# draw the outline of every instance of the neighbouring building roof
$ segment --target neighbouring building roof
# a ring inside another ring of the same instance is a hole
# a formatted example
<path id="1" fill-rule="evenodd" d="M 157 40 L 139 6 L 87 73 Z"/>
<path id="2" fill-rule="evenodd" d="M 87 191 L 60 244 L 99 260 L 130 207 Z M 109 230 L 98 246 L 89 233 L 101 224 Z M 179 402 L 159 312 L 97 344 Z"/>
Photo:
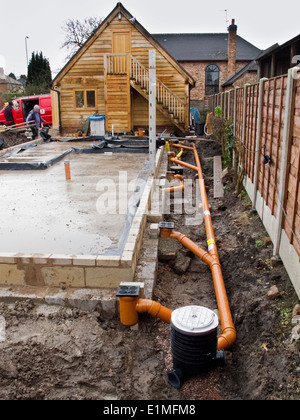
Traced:
<path id="1" fill-rule="evenodd" d="M 265 50 L 262 50 L 260 54 L 256 57 L 256 61 L 269 55 L 269 54 L 274 52 L 279 46 L 279 44 L 277 43 L 273 45 L 272 46 Z"/>
<path id="2" fill-rule="evenodd" d="M 20 82 L 10 77 L 5 75 L 4 72 L 3 68 L 0 68 L 0 84 L 8 84 L 13 85 L 24 86 Z"/>
<path id="3" fill-rule="evenodd" d="M 178 61 L 228 61 L 228 33 L 200 33 L 198 34 L 157 34 L 151 35 Z M 237 61 L 245 61 L 254 60 L 262 51 L 238 35 L 237 36 Z"/>
<path id="4" fill-rule="evenodd" d="M 257 72 L 258 68 L 257 64 L 256 64 L 255 60 L 253 60 L 233 75 L 225 82 L 222 85 L 222 87 L 226 87 L 231 85 L 242 76 L 246 73 L 249 72 L 254 71 L 252 72 Z"/>
<path id="5" fill-rule="evenodd" d="M 23 85 L 22 83 L 8 76 L 4 76 L 6 77 L 4 79 L 0 79 L 0 84 L 5 84 L 16 85 L 22 87 Z"/>
<path id="6" fill-rule="evenodd" d="M 294 44 L 299 44 L 300 42 L 300 34 L 295 37 L 291 39 L 284 43 L 285 44 L 280 45 L 277 43 L 265 50 L 255 59 L 259 60 L 262 60 L 269 56 L 270 55 L 275 54 L 289 47 Z"/>

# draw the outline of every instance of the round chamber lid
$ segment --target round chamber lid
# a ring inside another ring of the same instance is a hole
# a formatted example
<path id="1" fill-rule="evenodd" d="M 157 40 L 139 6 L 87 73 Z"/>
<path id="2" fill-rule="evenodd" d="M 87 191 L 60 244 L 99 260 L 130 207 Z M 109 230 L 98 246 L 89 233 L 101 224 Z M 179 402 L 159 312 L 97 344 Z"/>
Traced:
<path id="1" fill-rule="evenodd" d="M 186 307 L 180 308 L 172 312 L 171 322 L 176 329 L 186 333 L 194 334 L 198 334 L 208 332 L 213 330 L 218 327 L 219 322 L 218 317 L 214 312 L 207 308 L 198 306 L 190 306 Z"/>

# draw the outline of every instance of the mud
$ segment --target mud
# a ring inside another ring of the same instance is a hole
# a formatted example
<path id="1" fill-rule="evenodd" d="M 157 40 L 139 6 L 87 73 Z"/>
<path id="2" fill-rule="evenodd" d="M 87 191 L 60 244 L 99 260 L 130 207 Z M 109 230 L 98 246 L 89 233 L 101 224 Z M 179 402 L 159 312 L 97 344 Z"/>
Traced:
<path id="1" fill-rule="evenodd" d="M 121 325 L 117 318 L 107 319 L 103 314 L 96 312 L 90 314 L 76 310 L 47 306 L 38 306 L 29 301 L 8 304 L 0 303 L 0 320 L 5 326 L 5 334 L 0 335 L 0 399 L 61 400 L 219 400 L 291 400 L 300 398 L 299 368 L 300 364 L 299 349 L 291 340 L 292 327 L 291 320 L 292 310 L 299 301 L 283 266 L 271 264 L 272 248 L 258 216 L 252 212 L 248 197 L 236 198 L 231 182 L 227 183 L 224 199 L 213 200 L 212 156 L 219 153 L 219 147 L 213 143 L 208 143 L 201 147 L 201 158 L 203 166 L 224 279 L 237 332 L 237 341 L 227 353 L 225 366 L 200 375 L 186 382 L 180 390 L 176 390 L 167 383 L 166 371 L 172 368 L 169 325 L 145 315 L 141 315 L 138 328 L 129 329 Z M 217 308 L 210 270 L 199 260 L 181 247 L 171 247 L 172 252 L 166 257 L 165 245 L 161 251 L 154 299 L 172 309 L 187 305 L 200 305 L 213 309 Z M 204 225 L 193 227 L 184 226 L 184 215 L 169 215 L 166 220 L 174 220 L 177 229 L 189 235 L 195 242 L 204 247 L 206 241 Z M 267 295 L 270 289 L 275 284 L 281 293 L 276 300 L 270 300 Z M 193 163 L 192 156 L 185 155 L 184 159 Z"/>
<path id="2" fill-rule="evenodd" d="M 3 149 L 9 148 L 23 143 L 26 143 L 31 140 L 26 138 L 25 131 L 17 132 L 7 132 L 5 133 L 0 131 L 0 139 L 4 140 L 5 144 Z"/>

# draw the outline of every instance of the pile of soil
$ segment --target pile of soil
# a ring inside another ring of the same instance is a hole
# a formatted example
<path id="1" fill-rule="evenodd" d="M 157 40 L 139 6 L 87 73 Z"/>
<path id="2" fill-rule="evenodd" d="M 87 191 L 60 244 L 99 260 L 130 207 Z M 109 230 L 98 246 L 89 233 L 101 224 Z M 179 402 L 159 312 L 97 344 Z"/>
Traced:
<path id="1" fill-rule="evenodd" d="M 8 148 L 31 141 L 32 140 L 28 140 L 25 133 L 25 129 L 24 131 L 16 132 L 9 132 L 3 133 L 5 132 L 0 132 L 0 139 L 4 140 L 5 143 L 4 148 L 4 149 Z"/>
<path id="2" fill-rule="evenodd" d="M 170 326 L 147 315 L 141 315 L 138 328 L 125 328 L 116 318 L 108 319 L 101 312 L 87 313 L 81 311 L 44 305 L 39 306 L 30 301 L 6 304 L 0 302 L 0 322 L 6 326 L 4 339 L 0 337 L 0 399 L 160 400 L 230 400 L 234 399 L 253 400 L 291 400 L 300 398 L 299 368 L 300 364 L 299 349 L 291 340 L 292 327 L 291 318 L 293 309 L 299 301 L 283 266 L 271 264 L 272 248 L 258 216 L 252 212 L 249 200 L 245 194 L 242 199 L 236 197 L 231 182 L 226 183 L 225 199 L 213 199 L 212 156 L 220 153 L 219 145 L 209 142 L 201 142 L 201 150 L 199 145 L 225 284 L 237 333 L 237 342 L 226 353 L 226 365 L 199 375 L 184 383 L 179 391 L 168 385 L 166 373 L 172 366 L 172 356 L 170 350 Z M 176 246 L 166 258 L 166 251 L 161 251 L 154 299 L 171 309 L 189 305 L 200 305 L 215 310 L 217 306 L 210 269 L 181 246 Z M 186 234 L 204 248 L 206 243 L 205 229 L 203 224 L 197 227 L 185 226 L 185 215 L 171 215 L 165 218 L 175 222 L 176 229 Z M 279 296 L 273 301 L 268 296 L 269 289 L 275 284 L 279 290 Z M 193 162 L 193 156 L 186 153 L 183 160 Z M 195 174 L 186 171 L 185 175 L 195 178 Z"/>

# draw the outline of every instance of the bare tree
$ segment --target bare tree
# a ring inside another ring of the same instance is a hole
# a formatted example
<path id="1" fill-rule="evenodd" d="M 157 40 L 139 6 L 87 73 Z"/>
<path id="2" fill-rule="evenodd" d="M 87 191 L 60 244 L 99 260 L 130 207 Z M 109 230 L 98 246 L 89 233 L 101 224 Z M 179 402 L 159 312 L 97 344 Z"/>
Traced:
<path id="1" fill-rule="evenodd" d="M 65 33 L 65 40 L 61 46 L 61 48 L 66 48 L 69 52 L 67 59 L 70 59 L 84 44 L 89 37 L 94 33 L 101 23 L 103 19 L 95 17 L 88 17 L 90 18 L 85 18 L 82 22 L 78 20 L 73 19 L 69 19 L 64 25 L 62 29 Z"/>

